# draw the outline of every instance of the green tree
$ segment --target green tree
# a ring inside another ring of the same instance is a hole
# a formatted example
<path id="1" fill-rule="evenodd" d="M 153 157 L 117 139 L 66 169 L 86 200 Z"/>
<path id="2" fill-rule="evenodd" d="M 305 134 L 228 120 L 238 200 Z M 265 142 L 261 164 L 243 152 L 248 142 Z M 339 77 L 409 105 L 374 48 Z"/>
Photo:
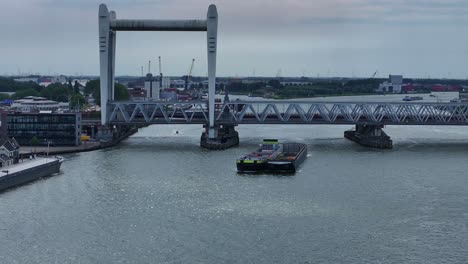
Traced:
<path id="1" fill-rule="evenodd" d="M 75 82 L 73 88 L 74 92 L 78 94 L 80 91 L 80 86 L 82 86 L 78 83 L 79 82 L 75 80 Z"/>
<path id="2" fill-rule="evenodd" d="M 10 96 L 7 94 L 0 93 L 0 100 L 3 100 L 1 101 L 8 99 L 10 99 Z"/>
<path id="3" fill-rule="evenodd" d="M 73 109 L 81 109 L 86 102 L 85 98 L 79 93 L 76 93 L 72 95 L 70 99 L 70 107 Z"/>
<path id="4" fill-rule="evenodd" d="M 39 92 L 36 90 L 32 88 L 28 88 L 30 89 L 21 90 L 17 91 L 12 97 L 14 99 L 19 99 L 23 98 L 27 96 L 39 96 Z"/>
<path id="5" fill-rule="evenodd" d="M 100 80 L 96 79 L 97 80 L 92 80 L 87 82 L 84 88 L 84 90 L 85 94 L 92 95 L 96 102 L 96 104 L 100 105 Z"/>
<path id="6" fill-rule="evenodd" d="M 130 97 L 127 87 L 121 84 L 117 83 L 116 82 L 114 89 L 115 89 L 114 94 L 115 96 L 115 100 L 128 100 Z"/>
<path id="7" fill-rule="evenodd" d="M 68 86 L 69 90 L 73 90 L 73 86 L 71 80 L 72 79 L 69 79 L 68 84 Z"/>
<path id="8" fill-rule="evenodd" d="M 273 79 L 268 81 L 268 85 L 276 89 L 280 89 L 282 86 L 280 82 L 281 81 L 275 80 L 277 79 Z"/>
<path id="9" fill-rule="evenodd" d="M 31 146 L 34 146 L 34 152 L 36 152 L 36 146 L 40 143 L 39 139 L 35 136 L 33 136 L 30 141 Z"/>
<path id="10" fill-rule="evenodd" d="M 1 77 L 0 75 L 0 91 L 5 92 L 16 92 L 20 90 L 33 89 L 40 91 L 42 87 L 36 83 L 31 81 L 27 82 L 18 82 L 13 80 L 13 78 L 7 77 Z"/>
<path id="11" fill-rule="evenodd" d="M 72 94 L 72 90 L 69 89 L 67 85 L 62 84 L 58 83 L 54 83 L 49 85 L 41 92 L 41 96 L 45 97 L 51 100 L 62 102 L 68 102 L 70 97 Z"/>
<path id="12" fill-rule="evenodd" d="M 33 145 L 34 146 L 39 144 L 39 139 L 35 136 L 33 136 L 30 141 L 31 145 Z"/>
<path id="13" fill-rule="evenodd" d="M 97 78 L 96 80 L 91 80 L 87 82 L 84 88 L 84 90 L 85 94 L 92 95 L 93 95 L 94 92 L 99 89 L 100 85 L 100 82 Z"/>
<path id="14" fill-rule="evenodd" d="M 96 102 L 96 104 L 100 105 L 100 81 L 98 80 L 92 80 L 87 82 L 84 89 L 85 93 L 88 94 L 92 95 Z M 128 100 L 130 97 L 127 87 L 123 85 L 122 84 L 116 83 L 114 87 L 115 91 L 114 89 L 115 100 Z"/>

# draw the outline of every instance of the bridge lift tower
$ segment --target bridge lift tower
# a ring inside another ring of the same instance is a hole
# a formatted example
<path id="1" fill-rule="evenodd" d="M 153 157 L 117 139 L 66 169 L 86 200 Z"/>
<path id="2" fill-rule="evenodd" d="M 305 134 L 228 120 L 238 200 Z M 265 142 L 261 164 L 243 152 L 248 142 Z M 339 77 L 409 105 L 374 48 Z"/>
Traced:
<path id="1" fill-rule="evenodd" d="M 215 94 L 217 35 L 218 16 L 216 6 L 212 5 L 209 6 L 206 20 L 169 20 L 117 19 L 115 11 L 109 11 L 105 4 L 99 5 L 99 13 L 98 17 L 99 23 L 99 42 L 100 64 L 101 113 L 101 121 L 102 125 L 107 125 L 109 120 L 108 103 L 114 102 L 115 66 L 116 40 L 116 35 L 117 31 L 207 31 L 208 77 L 209 84 L 208 91 L 209 101 L 208 105 L 209 111 L 209 122 L 207 130 L 207 135 L 209 139 L 217 139 L 217 130 L 215 127 L 214 100 Z"/>

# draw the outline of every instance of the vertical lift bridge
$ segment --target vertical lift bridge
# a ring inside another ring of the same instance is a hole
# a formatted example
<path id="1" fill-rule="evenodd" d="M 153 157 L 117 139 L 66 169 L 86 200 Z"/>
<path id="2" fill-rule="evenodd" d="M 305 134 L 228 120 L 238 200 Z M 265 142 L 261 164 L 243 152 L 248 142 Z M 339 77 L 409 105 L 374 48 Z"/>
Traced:
<path id="1" fill-rule="evenodd" d="M 209 84 L 208 91 L 209 99 L 209 125 L 208 134 L 209 138 L 216 138 L 216 134 L 214 120 L 214 106 L 216 70 L 217 34 L 218 17 L 217 10 L 215 5 L 210 5 L 208 9 L 206 20 L 154 20 L 132 19 L 117 19 L 115 11 L 109 12 L 106 5 L 101 4 L 99 8 L 99 41 L 100 63 L 100 78 L 101 100 L 101 121 L 102 125 L 107 125 L 109 121 L 108 103 L 114 102 L 115 66 L 116 40 L 116 35 L 117 31 L 207 31 L 208 78 Z"/>

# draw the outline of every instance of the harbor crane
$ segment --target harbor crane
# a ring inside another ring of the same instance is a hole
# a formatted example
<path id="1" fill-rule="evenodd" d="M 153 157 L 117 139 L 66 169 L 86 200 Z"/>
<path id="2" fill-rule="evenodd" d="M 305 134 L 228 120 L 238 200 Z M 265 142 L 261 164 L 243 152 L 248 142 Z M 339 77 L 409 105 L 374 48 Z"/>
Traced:
<path id="1" fill-rule="evenodd" d="M 159 63 L 159 67 L 160 81 L 160 87 L 162 90 L 163 86 L 162 88 L 163 84 L 163 76 L 162 71 L 161 60 L 161 56 L 159 56 L 158 59 Z"/>
<path id="2" fill-rule="evenodd" d="M 190 66 L 189 72 L 187 76 L 185 76 L 185 90 L 188 90 L 189 86 L 189 83 L 193 69 L 194 65 L 195 59 L 192 59 L 191 68 Z"/>

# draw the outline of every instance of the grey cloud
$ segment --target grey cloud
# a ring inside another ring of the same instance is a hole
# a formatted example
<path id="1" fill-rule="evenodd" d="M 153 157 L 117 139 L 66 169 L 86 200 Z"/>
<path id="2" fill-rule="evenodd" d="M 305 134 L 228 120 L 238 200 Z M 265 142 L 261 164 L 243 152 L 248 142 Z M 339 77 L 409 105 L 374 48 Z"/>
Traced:
<path id="1" fill-rule="evenodd" d="M 301 75 L 303 70 L 311 75 L 324 74 L 330 69 L 340 75 L 366 75 L 379 67 L 379 72 L 402 71 L 415 75 L 428 71 L 433 76 L 443 76 L 449 67 L 454 76 L 467 77 L 468 63 L 463 59 L 468 50 L 468 15 L 468 1 L 447 0 L 443 1 L 427 0 L 290 0 L 279 1 L 263 0 L 238 1 L 228 0 L 114 0 L 104 2 L 122 18 L 160 18 L 165 19 L 204 18 L 209 3 L 216 3 L 220 17 L 219 62 L 219 73 L 223 75 L 248 74 L 255 68 L 258 75 L 274 75 L 280 67 L 285 75 Z M 33 72 L 52 72 L 97 74 L 98 67 L 97 36 L 97 10 L 102 0 L 32 0 L 26 1 L 4 0 L 0 15 L 0 24 L 9 26 L 0 27 L 1 40 L 0 47 L 0 72 L 15 72 L 18 67 Z M 135 74 L 140 65 L 145 64 L 149 57 L 164 56 L 168 74 L 183 74 L 192 57 L 196 57 L 196 73 L 204 76 L 206 65 L 204 35 L 149 33 L 128 34 L 118 33 L 117 70 L 119 74 Z M 430 63 L 429 57 L 442 64 Z M 72 65 L 63 61 L 73 61 Z M 422 65 L 416 61 L 425 61 Z"/>

